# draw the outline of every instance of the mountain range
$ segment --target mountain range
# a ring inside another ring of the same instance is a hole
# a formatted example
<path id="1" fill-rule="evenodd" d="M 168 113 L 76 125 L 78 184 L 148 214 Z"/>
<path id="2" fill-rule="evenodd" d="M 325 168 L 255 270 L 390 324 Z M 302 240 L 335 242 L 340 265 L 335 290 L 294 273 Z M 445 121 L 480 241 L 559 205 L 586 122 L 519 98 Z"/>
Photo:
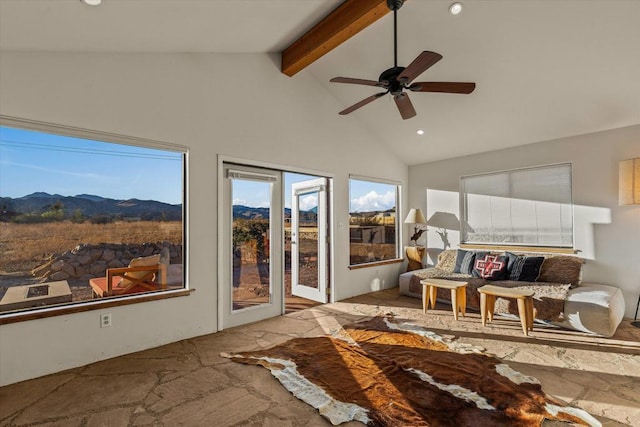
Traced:
<path id="1" fill-rule="evenodd" d="M 89 218 L 100 215 L 118 218 L 137 218 L 145 220 L 182 220 L 182 204 L 169 204 L 153 200 L 129 199 L 125 200 L 106 198 L 101 196 L 88 194 L 81 194 L 74 196 L 65 196 L 43 192 L 36 192 L 19 198 L 0 197 L 0 219 L 26 214 L 34 214 L 38 215 L 48 211 L 57 203 L 61 203 L 65 218 L 69 218 L 78 211 L 85 217 Z M 267 219 L 269 215 L 269 208 L 261 207 L 252 207 L 241 205 L 233 205 L 233 219 Z M 309 210 L 301 212 L 301 221 L 310 221 L 315 220 L 318 208 L 315 207 Z M 366 212 L 352 213 L 352 215 L 363 216 L 374 216 L 381 211 Z M 284 208 L 284 218 L 291 218 L 291 209 Z M 394 212 L 393 208 L 383 212 Z"/>
<path id="2" fill-rule="evenodd" d="M 78 211 L 86 217 L 93 217 L 99 215 L 127 218 L 139 218 L 145 220 L 182 220 L 182 204 L 169 204 L 152 200 L 143 200 L 135 199 L 121 200 L 106 198 L 97 195 L 83 194 L 72 196 L 65 196 L 43 192 L 36 192 L 19 198 L 0 197 L 0 212 L 4 216 L 15 216 L 23 214 L 41 214 L 50 210 L 55 204 L 60 203 L 65 217 L 68 218 Z"/>
<path id="3" fill-rule="evenodd" d="M 233 216 L 234 220 L 237 219 L 255 219 L 260 220 L 269 218 L 270 209 L 265 207 L 251 207 L 243 205 L 233 205 Z M 284 218 L 290 218 L 291 214 L 291 208 L 284 208 Z"/>

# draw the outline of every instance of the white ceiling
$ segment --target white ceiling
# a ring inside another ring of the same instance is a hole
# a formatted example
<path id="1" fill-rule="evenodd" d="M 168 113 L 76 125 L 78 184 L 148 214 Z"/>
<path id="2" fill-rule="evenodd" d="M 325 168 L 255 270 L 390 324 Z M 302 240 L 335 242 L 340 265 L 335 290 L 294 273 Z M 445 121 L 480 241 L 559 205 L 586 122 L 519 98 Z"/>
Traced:
<path id="1" fill-rule="evenodd" d="M 399 65 L 408 65 L 423 49 L 442 53 L 443 59 L 415 80 L 420 81 L 476 81 L 476 91 L 470 95 L 410 93 L 418 116 L 403 122 L 390 96 L 384 97 L 339 120 L 358 120 L 408 164 L 414 164 L 585 133 L 640 124 L 640 0 L 466 0 L 463 15 L 449 16 L 448 7 L 453 0 L 408 0 L 398 14 Z M 89 7 L 76 0 L 0 0 L 0 50 L 94 52 L 279 52 L 337 6 L 342 0 L 104 0 L 100 7 Z M 374 79 L 393 64 L 391 13 L 302 71 L 318 80 L 326 91 L 317 96 L 335 96 L 338 106 L 335 113 L 376 92 L 378 88 L 330 83 L 329 78 L 339 76 Z M 418 128 L 426 130 L 423 136 L 415 135 Z"/>

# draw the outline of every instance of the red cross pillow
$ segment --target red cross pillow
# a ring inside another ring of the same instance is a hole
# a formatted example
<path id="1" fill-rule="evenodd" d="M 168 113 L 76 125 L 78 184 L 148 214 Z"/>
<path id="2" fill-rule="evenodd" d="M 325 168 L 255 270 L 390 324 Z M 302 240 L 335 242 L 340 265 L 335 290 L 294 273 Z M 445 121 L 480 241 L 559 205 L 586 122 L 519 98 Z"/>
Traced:
<path id="1" fill-rule="evenodd" d="M 474 276 L 480 277 L 489 280 L 501 280 L 505 279 L 508 273 L 507 266 L 507 257 L 498 255 L 487 254 L 480 258 L 476 257 L 474 265 Z"/>

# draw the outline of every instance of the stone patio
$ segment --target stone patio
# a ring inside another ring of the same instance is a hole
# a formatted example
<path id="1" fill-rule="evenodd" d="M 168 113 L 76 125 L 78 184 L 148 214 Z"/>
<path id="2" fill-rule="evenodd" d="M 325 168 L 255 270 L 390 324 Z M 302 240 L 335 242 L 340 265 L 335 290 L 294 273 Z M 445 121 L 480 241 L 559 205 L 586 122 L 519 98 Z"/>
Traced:
<path id="1" fill-rule="evenodd" d="M 455 322 L 450 308 L 443 304 L 423 315 L 420 300 L 401 296 L 395 288 L 357 297 L 337 303 L 314 307 L 275 318 L 188 340 L 0 388 L 0 426 L 152 426 L 326 426 L 330 425 L 317 411 L 294 397 L 264 368 L 237 364 L 219 356 L 219 352 L 235 352 L 267 347 L 291 338 L 332 334 L 345 324 L 379 314 L 394 313 L 397 319 L 425 326 L 441 335 L 483 347 L 504 360 L 516 370 L 539 379 L 547 393 L 588 411 L 606 426 L 640 426 L 640 328 L 634 328 L 626 318 L 613 338 L 597 338 L 574 332 L 554 330 L 536 326 L 530 336 L 525 337 L 517 320 L 496 318 L 492 324 L 483 329 L 478 313 L 469 313 Z M 549 426 L 568 424 L 548 422 Z M 361 425 L 354 421 L 344 426 Z"/>

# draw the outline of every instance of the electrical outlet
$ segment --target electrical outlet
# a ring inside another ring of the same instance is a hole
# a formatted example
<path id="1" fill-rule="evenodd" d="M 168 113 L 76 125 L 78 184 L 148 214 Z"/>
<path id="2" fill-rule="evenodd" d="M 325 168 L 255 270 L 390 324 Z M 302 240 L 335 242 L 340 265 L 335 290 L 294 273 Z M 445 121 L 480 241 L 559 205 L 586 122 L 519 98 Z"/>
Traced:
<path id="1" fill-rule="evenodd" d="M 112 325 L 111 313 L 106 313 L 108 314 L 101 314 L 100 319 L 100 327 L 103 328 L 107 327 L 111 327 Z"/>

